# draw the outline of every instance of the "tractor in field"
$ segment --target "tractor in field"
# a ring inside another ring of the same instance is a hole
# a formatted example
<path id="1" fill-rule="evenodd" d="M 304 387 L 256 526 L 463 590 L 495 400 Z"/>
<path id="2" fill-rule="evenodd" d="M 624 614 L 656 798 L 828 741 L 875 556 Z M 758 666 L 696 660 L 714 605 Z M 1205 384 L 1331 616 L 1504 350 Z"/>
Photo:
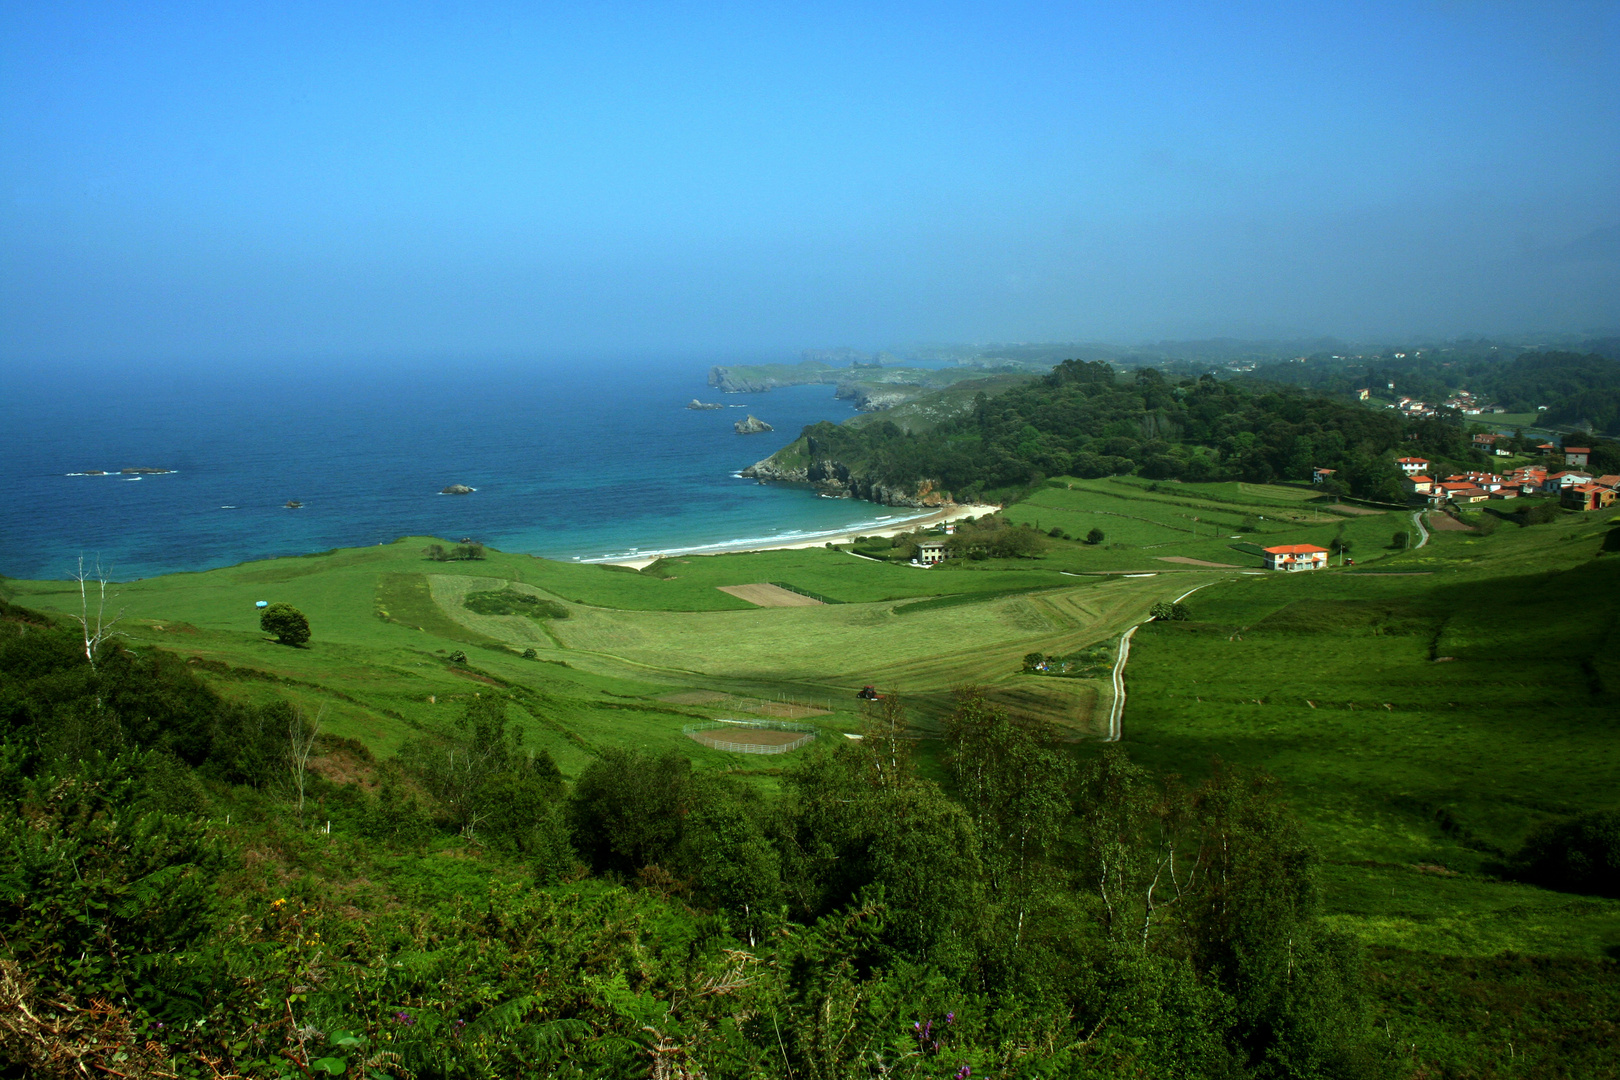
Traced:
<path id="1" fill-rule="evenodd" d="M 883 699 L 883 695 L 879 693 L 875 686 L 867 685 L 862 688 L 857 694 L 857 698 L 869 701 L 878 701 Z"/>

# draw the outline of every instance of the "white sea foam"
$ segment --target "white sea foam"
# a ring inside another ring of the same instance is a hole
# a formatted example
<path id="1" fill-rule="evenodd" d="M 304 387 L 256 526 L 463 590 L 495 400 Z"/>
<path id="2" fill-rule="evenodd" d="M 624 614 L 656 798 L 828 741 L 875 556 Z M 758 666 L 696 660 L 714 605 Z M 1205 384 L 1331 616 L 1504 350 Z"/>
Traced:
<path id="1" fill-rule="evenodd" d="M 812 542 L 857 533 L 863 529 L 890 528 L 930 516 L 934 511 L 896 519 L 891 515 L 885 519 L 869 519 L 851 523 L 841 527 L 821 530 L 791 530 L 763 536 L 745 537 L 705 544 L 644 551 L 633 549 L 627 552 L 572 557 L 574 561 L 590 563 L 607 563 L 632 559 L 728 553 L 767 548 L 788 543 Z"/>

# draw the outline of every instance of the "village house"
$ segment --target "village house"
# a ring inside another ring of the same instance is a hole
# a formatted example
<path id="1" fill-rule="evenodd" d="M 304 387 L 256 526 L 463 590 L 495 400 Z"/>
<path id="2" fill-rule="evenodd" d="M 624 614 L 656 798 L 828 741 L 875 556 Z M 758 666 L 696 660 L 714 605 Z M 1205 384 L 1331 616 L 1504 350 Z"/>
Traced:
<path id="1" fill-rule="evenodd" d="M 1591 483 L 1594 479 L 1592 475 L 1573 471 L 1562 471 L 1545 477 L 1540 487 L 1543 492 L 1552 493 L 1559 493 L 1568 488 L 1583 484 Z"/>
<path id="2" fill-rule="evenodd" d="M 1556 447 L 1551 443 L 1543 443 L 1536 446 L 1537 452 L 1542 456 L 1551 456 L 1556 452 Z"/>
<path id="3" fill-rule="evenodd" d="M 1428 499 L 1436 507 L 1443 506 L 1448 502 L 1477 502 L 1489 498 L 1490 492 L 1466 480 L 1451 480 L 1434 483 Z"/>
<path id="4" fill-rule="evenodd" d="M 1613 489 L 1590 482 L 1571 486 L 1561 492 L 1560 505 L 1567 509 L 1582 511 L 1591 511 L 1608 508 L 1614 504 L 1617 492 Z"/>
<path id="5" fill-rule="evenodd" d="M 1446 482 L 1465 482 L 1483 488 L 1488 491 L 1494 491 L 1503 486 L 1505 482 L 1503 477 L 1495 474 L 1474 471 L 1446 477 Z"/>
<path id="6" fill-rule="evenodd" d="M 1434 481 L 1427 475 L 1418 474 L 1406 477 L 1403 481 L 1403 486 L 1409 496 L 1420 495 L 1426 495 L 1431 491 Z"/>
<path id="7" fill-rule="evenodd" d="M 1590 453 L 1590 448 L 1565 446 L 1563 452 L 1566 466 L 1587 466 Z"/>
<path id="8" fill-rule="evenodd" d="M 1370 388 L 1363 388 L 1356 391 L 1358 400 L 1365 401 L 1369 399 L 1370 393 Z"/>
<path id="9" fill-rule="evenodd" d="M 1515 487 L 1504 487 L 1490 492 L 1490 498 L 1498 500 L 1514 499 L 1520 496 L 1521 492 L 1519 488 Z"/>
<path id="10" fill-rule="evenodd" d="M 1416 457 L 1404 457 L 1397 459 L 1396 463 L 1408 477 L 1426 472 L 1429 460 Z"/>
<path id="11" fill-rule="evenodd" d="M 1620 474 L 1607 474 L 1596 477 L 1593 481 L 1595 484 L 1612 489 L 1620 490 Z"/>
<path id="12" fill-rule="evenodd" d="M 1518 489 L 1523 494 L 1530 494 L 1540 489 L 1547 476 L 1546 469 L 1538 466 L 1531 466 L 1516 470 L 1508 476 L 1507 483 Z"/>
<path id="13" fill-rule="evenodd" d="M 944 540 L 929 539 L 918 542 L 915 561 L 924 566 L 932 566 L 942 561 L 947 557 L 946 550 L 946 544 Z"/>
<path id="14" fill-rule="evenodd" d="M 1270 570 L 1293 571 L 1322 569 L 1327 566 L 1328 550 L 1308 544 L 1297 544 L 1265 548 L 1265 569 Z"/>
<path id="15" fill-rule="evenodd" d="M 1314 468 L 1312 478 L 1313 484 L 1321 484 L 1331 479 L 1337 470 L 1324 468 Z"/>

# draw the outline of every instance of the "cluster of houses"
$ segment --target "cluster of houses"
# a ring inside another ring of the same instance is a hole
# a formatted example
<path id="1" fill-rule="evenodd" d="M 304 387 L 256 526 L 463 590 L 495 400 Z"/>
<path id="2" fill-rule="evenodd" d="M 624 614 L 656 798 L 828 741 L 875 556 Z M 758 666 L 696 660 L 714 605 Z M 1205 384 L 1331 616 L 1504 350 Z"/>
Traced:
<path id="1" fill-rule="evenodd" d="M 1480 471 L 1471 471 L 1439 478 L 1430 475 L 1430 462 L 1424 458 L 1408 457 L 1396 460 L 1404 476 L 1403 485 L 1409 497 L 1425 499 L 1436 508 L 1451 504 L 1513 499 L 1525 495 L 1557 495 L 1563 507 L 1582 511 L 1603 509 L 1613 505 L 1620 490 L 1620 475 L 1608 474 L 1599 476 L 1579 467 L 1552 472 L 1545 466 L 1525 466 L 1504 475 Z M 1589 458 L 1590 448 L 1564 447 L 1563 454 L 1566 466 L 1584 466 Z M 1552 450 L 1549 443 L 1543 449 Z"/>
<path id="2" fill-rule="evenodd" d="M 1456 390 L 1453 395 L 1438 405 L 1403 396 L 1384 407 L 1397 410 L 1403 415 L 1412 418 L 1422 418 L 1439 416 L 1442 410 L 1454 410 L 1470 416 L 1506 413 L 1506 407 L 1480 401 L 1468 390 Z M 1372 388 L 1363 388 L 1355 391 L 1359 400 L 1367 402 L 1373 392 Z M 1389 384 L 1388 389 L 1393 390 L 1393 384 Z"/>

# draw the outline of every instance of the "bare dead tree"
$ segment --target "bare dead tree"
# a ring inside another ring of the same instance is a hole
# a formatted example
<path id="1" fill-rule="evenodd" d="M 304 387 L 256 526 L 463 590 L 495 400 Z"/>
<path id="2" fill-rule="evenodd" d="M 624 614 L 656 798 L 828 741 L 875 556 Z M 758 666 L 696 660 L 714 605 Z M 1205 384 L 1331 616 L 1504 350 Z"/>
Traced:
<path id="1" fill-rule="evenodd" d="M 306 719 L 302 709 L 295 706 L 289 714 L 289 764 L 292 786 L 297 798 L 297 811 L 301 814 L 304 807 L 307 776 L 307 762 L 320 729 L 325 710 L 324 703 L 312 723 Z"/>
<path id="2" fill-rule="evenodd" d="M 93 570 L 87 568 L 82 554 L 78 559 L 78 567 L 73 579 L 78 582 L 81 595 L 81 613 L 70 616 L 80 622 L 86 659 L 94 670 L 97 654 L 104 643 L 111 638 L 124 635 L 112 629 L 123 617 L 122 609 L 110 619 L 106 618 L 107 594 L 107 579 L 98 556 Z M 93 582 L 97 587 L 97 604 L 93 615 L 89 603 L 89 587 Z"/>

